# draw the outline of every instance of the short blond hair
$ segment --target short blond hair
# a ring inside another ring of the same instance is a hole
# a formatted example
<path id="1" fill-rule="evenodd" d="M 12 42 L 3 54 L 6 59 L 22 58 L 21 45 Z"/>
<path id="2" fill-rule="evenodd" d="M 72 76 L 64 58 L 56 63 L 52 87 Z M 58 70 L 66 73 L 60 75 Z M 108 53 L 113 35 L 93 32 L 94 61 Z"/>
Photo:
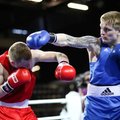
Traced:
<path id="1" fill-rule="evenodd" d="M 105 22 L 112 25 L 113 28 L 117 30 L 120 30 L 120 12 L 116 11 L 110 11 L 105 13 L 100 17 L 100 21 L 103 22 Z"/>
<path id="2" fill-rule="evenodd" d="M 11 46 L 8 51 L 8 54 L 11 59 L 16 62 L 18 62 L 24 59 L 24 60 L 28 60 L 32 58 L 32 56 L 30 48 L 23 42 L 16 42 L 12 45 Z"/>

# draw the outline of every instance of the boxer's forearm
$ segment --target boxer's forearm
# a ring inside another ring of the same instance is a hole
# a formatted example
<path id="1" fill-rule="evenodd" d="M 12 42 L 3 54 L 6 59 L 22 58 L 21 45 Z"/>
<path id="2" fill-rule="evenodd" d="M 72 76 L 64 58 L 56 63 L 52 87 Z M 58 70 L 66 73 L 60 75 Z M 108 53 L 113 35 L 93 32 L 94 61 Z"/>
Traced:
<path id="1" fill-rule="evenodd" d="M 94 45 L 97 44 L 98 44 L 98 39 L 96 37 L 90 36 L 76 37 L 71 36 L 66 34 L 58 33 L 60 34 L 56 34 L 57 38 L 57 40 L 56 41 L 51 44 L 53 44 L 57 46 L 66 46 L 78 48 L 87 48 L 94 44 Z"/>

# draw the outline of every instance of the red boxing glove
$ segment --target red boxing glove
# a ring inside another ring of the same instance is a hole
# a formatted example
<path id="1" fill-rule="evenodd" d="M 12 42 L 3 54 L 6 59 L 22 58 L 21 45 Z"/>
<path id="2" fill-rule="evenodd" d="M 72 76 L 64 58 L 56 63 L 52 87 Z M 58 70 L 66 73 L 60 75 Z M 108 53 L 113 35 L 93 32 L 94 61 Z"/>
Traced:
<path id="1" fill-rule="evenodd" d="M 13 73 L 9 76 L 7 81 L 11 88 L 12 86 L 13 89 L 21 85 L 22 84 L 26 83 L 24 82 L 29 82 L 31 80 L 31 76 L 30 71 L 24 68 L 21 68 L 19 69 L 15 72 Z"/>
<path id="2" fill-rule="evenodd" d="M 60 80 L 64 80 L 69 81 L 74 79 L 76 75 L 76 71 L 75 68 L 67 63 L 60 63 L 57 67 L 55 71 L 55 77 Z"/>

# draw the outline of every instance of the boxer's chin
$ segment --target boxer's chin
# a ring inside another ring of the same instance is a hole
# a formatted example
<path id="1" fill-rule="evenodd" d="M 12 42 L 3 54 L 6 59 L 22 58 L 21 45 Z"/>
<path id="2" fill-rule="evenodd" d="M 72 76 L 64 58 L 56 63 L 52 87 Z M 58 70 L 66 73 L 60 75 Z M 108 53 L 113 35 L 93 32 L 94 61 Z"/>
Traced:
<path id="1" fill-rule="evenodd" d="M 110 40 L 106 38 L 102 38 L 102 42 L 105 43 L 110 43 L 111 41 Z"/>

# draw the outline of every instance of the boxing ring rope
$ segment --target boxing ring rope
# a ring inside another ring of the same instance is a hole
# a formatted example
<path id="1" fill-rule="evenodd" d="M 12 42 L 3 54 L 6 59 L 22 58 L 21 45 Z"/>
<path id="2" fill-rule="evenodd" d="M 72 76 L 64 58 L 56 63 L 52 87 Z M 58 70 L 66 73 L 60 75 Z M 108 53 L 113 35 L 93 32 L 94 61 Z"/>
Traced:
<path id="1" fill-rule="evenodd" d="M 67 102 L 65 98 L 61 98 L 59 99 L 51 99 L 37 100 L 31 100 L 29 101 L 29 105 L 33 105 L 42 104 L 54 104 L 58 103 L 62 104 L 66 104 L 66 102 Z M 39 120 L 56 120 L 65 118 L 69 118 L 69 116 L 53 116 L 49 117 L 43 117 L 37 119 Z"/>
<path id="2" fill-rule="evenodd" d="M 33 105 L 42 104 L 54 104 L 58 103 L 63 104 L 68 104 L 67 97 L 65 98 L 53 99 L 49 99 L 35 100 L 31 100 L 29 101 L 29 105 Z M 58 115 L 60 116 L 56 116 L 42 117 L 38 118 L 38 120 L 54 120 L 65 119 L 66 118 L 67 119 L 71 117 L 68 115 Z M 82 105 L 81 101 L 86 97 L 80 97 L 80 104 L 79 104 L 81 108 L 80 115 L 82 115 Z M 80 120 L 82 120 L 81 118 Z M 72 99 L 71 100 L 72 102 Z"/>
<path id="3" fill-rule="evenodd" d="M 59 99 L 51 99 L 37 100 L 31 100 L 29 101 L 29 105 L 43 104 L 47 104 L 58 103 L 65 104 L 66 103 L 66 99 L 65 98 L 61 98 Z"/>

